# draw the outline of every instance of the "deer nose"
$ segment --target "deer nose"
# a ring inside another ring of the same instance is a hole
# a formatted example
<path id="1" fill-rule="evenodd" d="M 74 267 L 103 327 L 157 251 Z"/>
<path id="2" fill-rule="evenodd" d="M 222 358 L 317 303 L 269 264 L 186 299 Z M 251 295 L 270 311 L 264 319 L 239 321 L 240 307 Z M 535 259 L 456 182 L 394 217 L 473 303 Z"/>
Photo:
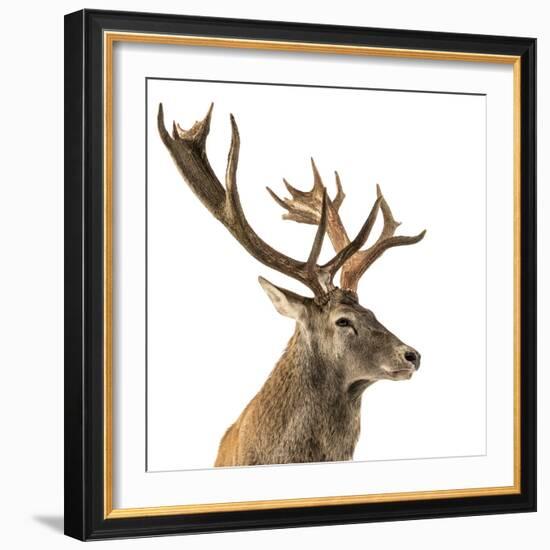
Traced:
<path id="1" fill-rule="evenodd" d="M 416 370 L 420 369 L 419 368 L 420 362 L 420 354 L 417 352 L 413 350 L 407 350 L 404 355 L 405 359 L 409 362 L 413 364 Z"/>

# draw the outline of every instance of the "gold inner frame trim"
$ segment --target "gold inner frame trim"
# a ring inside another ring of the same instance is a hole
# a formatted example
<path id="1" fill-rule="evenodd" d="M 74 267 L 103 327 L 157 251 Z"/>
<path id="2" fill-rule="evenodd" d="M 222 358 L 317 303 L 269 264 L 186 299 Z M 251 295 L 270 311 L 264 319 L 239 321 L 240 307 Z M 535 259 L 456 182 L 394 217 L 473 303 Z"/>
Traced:
<path id="1" fill-rule="evenodd" d="M 374 47 L 243 39 L 104 31 L 103 43 L 104 97 L 104 341 L 104 518 L 108 519 L 204 513 L 338 505 L 472 497 L 517 494 L 521 492 L 520 384 L 521 380 L 520 345 L 521 341 L 520 324 L 521 318 L 520 271 L 521 265 L 520 242 L 521 212 L 521 64 L 519 56 Z M 123 42 L 191 46 L 346 55 L 506 64 L 513 65 L 514 175 L 514 398 L 513 408 L 514 454 L 514 484 L 509 486 L 355 495 L 213 503 L 118 509 L 113 509 L 113 437 L 112 430 L 113 394 L 112 385 L 113 363 L 112 355 L 113 333 L 112 278 L 113 260 L 113 153 L 112 146 L 113 124 L 113 47 L 116 42 Z"/>

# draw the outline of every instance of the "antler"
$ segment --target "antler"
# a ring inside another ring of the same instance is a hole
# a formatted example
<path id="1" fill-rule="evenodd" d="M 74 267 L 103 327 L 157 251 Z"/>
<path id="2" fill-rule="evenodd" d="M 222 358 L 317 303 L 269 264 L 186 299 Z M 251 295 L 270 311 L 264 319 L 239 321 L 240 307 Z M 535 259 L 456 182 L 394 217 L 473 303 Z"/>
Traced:
<path id="1" fill-rule="evenodd" d="M 377 203 L 382 211 L 384 225 L 381 234 L 375 243 L 365 250 L 359 250 L 343 265 L 340 280 L 342 288 L 356 292 L 359 280 L 372 263 L 377 259 L 388 249 L 393 247 L 414 244 L 422 240 L 426 232 L 425 230 L 415 236 L 393 236 L 400 223 L 396 222 L 389 206 L 383 196 L 379 185 L 377 185 Z M 296 221 L 301 223 L 318 224 L 320 220 L 319 196 L 326 194 L 326 190 L 313 159 L 311 159 L 314 178 L 314 183 L 311 191 L 306 192 L 293 188 L 285 179 L 284 182 L 292 198 L 281 199 L 269 187 L 267 190 L 277 203 L 287 210 L 282 218 Z M 337 194 L 333 200 L 327 199 L 327 205 L 328 219 L 327 232 L 335 250 L 340 250 L 347 246 L 350 241 L 338 211 L 345 196 L 338 173 L 335 171 Z"/>
<path id="2" fill-rule="evenodd" d="M 207 157 L 205 146 L 210 127 L 213 103 L 202 121 L 198 121 L 187 131 L 174 122 L 171 136 L 165 128 L 163 107 L 160 103 L 157 120 L 159 133 L 163 142 L 169 151 L 179 171 L 192 190 L 206 207 L 229 231 L 252 256 L 267 266 L 298 280 L 310 288 L 316 297 L 320 297 L 334 288 L 333 277 L 343 264 L 357 252 L 366 241 L 374 223 L 381 198 L 377 199 L 372 211 L 354 240 L 338 250 L 336 255 L 324 265 L 317 265 L 327 225 L 328 200 L 325 190 L 322 190 L 316 223 L 318 227 L 308 259 L 304 262 L 293 259 L 274 249 L 259 237 L 249 224 L 244 214 L 238 193 L 236 176 L 240 144 L 239 132 L 234 117 L 230 115 L 232 134 L 231 143 L 228 157 L 224 188 L 213 171 Z"/>

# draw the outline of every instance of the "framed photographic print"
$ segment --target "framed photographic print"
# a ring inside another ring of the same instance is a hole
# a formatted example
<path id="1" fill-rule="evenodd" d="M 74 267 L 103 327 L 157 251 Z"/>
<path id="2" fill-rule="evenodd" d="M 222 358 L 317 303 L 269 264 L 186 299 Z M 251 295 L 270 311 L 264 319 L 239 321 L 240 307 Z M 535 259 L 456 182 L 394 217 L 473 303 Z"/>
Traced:
<path id="1" fill-rule="evenodd" d="M 536 508 L 535 39 L 86 10 L 65 16 L 65 533 L 81 540 L 528 511 Z"/>

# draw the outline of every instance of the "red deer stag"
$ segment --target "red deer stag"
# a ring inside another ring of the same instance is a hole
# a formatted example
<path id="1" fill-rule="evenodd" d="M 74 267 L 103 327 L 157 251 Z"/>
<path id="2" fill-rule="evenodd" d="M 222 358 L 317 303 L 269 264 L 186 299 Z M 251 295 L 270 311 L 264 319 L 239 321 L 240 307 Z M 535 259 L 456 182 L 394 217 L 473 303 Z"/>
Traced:
<path id="1" fill-rule="evenodd" d="M 313 161 L 314 186 L 310 192 L 301 191 L 284 182 L 292 198 L 283 200 L 267 188 L 273 199 L 287 211 L 283 218 L 318 226 L 307 261 L 298 261 L 272 248 L 255 232 L 246 219 L 239 197 L 236 177 L 240 143 L 239 133 L 234 117 L 230 117 L 232 132 L 224 188 L 211 168 L 205 148 L 212 112 L 212 105 L 205 118 L 186 130 L 174 123 L 172 135 L 166 130 L 162 103 L 158 112 L 158 130 L 180 173 L 192 190 L 214 217 L 220 221 L 251 255 L 264 264 L 303 283 L 314 293 L 313 299 L 276 286 L 260 277 L 259 282 L 279 313 L 296 321 L 295 330 L 282 356 L 260 390 L 226 432 L 221 441 L 215 466 L 233 466 L 351 460 L 359 437 L 361 396 L 364 390 L 376 380 L 408 380 L 419 367 L 420 354 L 400 340 L 380 323 L 372 312 L 358 304 L 357 283 L 369 266 L 389 248 L 416 243 L 423 238 L 425 231 L 413 237 L 393 235 L 398 225 L 378 187 L 376 200 L 364 224 L 353 240 L 349 238 L 339 214 L 344 195 L 340 179 L 336 173 L 337 194 L 331 201 Z M 380 237 L 372 246 L 362 250 L 380 210 L 383 216 L 383 227 Z M 317 263 L 326 231 L 336 252 L 332 259 L 323 265 Z M 340 288 L 332 280 L 341 267 Z"/>

